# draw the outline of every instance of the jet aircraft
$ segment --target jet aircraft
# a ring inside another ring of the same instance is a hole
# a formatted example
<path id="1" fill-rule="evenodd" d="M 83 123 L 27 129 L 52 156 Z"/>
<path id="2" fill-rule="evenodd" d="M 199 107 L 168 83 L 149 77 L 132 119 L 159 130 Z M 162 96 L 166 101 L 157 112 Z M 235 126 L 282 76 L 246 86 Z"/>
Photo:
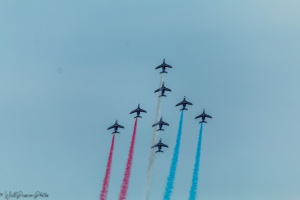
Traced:
<path id="1" fill-rule="evenodd" d="M 206 116 L 208 118 L 213 118 L 211 116 L 205 113 L 205 109 L 204 109 L 202 114 L 199 115 L 194 118 L 196 119 L 201 117 L 202 119 L 202 121 L 198 123 L 207 123 L 205 120 Z"/>
<path id="2" fill-rule="evenodd" d="M 117 128 L 125 128 L 121 125 L 119 125 L 117 119 L 115 123 L 115 124 L 109 127 L 107 130 L 114 128 L 114 132 L 112 132 L 112 134 L 116 133 L 120 133 L 116 131 L 119 129 Z"/>
<path id="3" fill-rule="evenodd" d="M 162 147 L 167 147 L 168 149 L 168 145 L 162 143 L 160 138 L 160 141 L 156 144 L 151 147 L 152 148 L 158 147 L 158 151 L 157 151 L 154 153 L 160 152 L 164 152 L 162 151 L 161 150 Z"/>
<path id="4" fill-rule="evenodd" d="M 168 73 L 168 72 L 164 70 L 167 68 L 171 68 L 173 67 L 165 63 L 165 59 L 164 59 L 162 64 L 156 67 L 155 69 L 157 69 L 162 68 L 162 72 L 161 70 L 160 74 L 163 73 Z"/>
<path id="5" fill-rule="evenodd" d="M 134 113 L 138 113 L 137 114 L 134 118 L 142 118 L 142 116 L 140 116 L 141 111 L 142 112 L 147 113 L 147 111 L 140 108 L 140 104 L 138 104 L 138 108 L 130 112 L 130 114 Z"/>
<path id="6" fill-rule="evenodd" d="M 159 119 L 161 120 L 151 126 L 153 127 L 159 125 L 159 129 L 156 130 L 158 131 L 164 131 L 164 129 L 162 129 L 163 124 L 164 125 L 169 126 L 169 124 L 163 121 L 162 118 L 162 117 Z"/>
<path id="7" fill-rule="evenodd" d="M 188 110 L 186 107 L 186 105 L 194 105 L 190 102 L 186 101 L 186 98 L 185 95 L 183 101 L 179 102 L 181 103 L 176 104 L 176 106 L 182 105 L 183 107 L 183 108 L 179 110 Z"/>
<path id="8" fill-rule="evenodd" d="M 171 90 L 170 89 L 165 87 L 164 85 L 164 81 L 162 85 L 162 86 L 153 92 L 155 93 L 160 91 L 161 93 L 161 95 L 159 97 L 163 96 L 166 97 L 166 95 L 164 95 L 165 90 L 166 91 L 170 91 L 171 93 Z"/>

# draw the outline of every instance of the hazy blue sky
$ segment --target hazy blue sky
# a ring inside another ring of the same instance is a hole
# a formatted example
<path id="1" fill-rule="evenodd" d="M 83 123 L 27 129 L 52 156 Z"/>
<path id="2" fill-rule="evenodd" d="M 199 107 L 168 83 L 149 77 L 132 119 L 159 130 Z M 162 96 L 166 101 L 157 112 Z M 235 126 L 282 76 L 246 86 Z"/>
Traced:
<path id="1" fill-rule="evenodd" d="M 214 118 L 204 125 L 198 191 L 199 199 L 208 200 L 300 200 L 300 125 L 299 121 L 300 101 L 299 87 L 300 83 L 300 2 L 296 0 L 284 0 L 172 1 L 168 0 L 158 1 L 111 1 L 91 0 L 87 1 L 55 0 L 0 0 L 0 132 L 1 136 L 0 155 L 0 192 L 21 190 L 26 193 L 33 193 L 38 190 L 49 193 L 49 200 L 88 200 L 99 199 L 112 135 L 106 129 L 117 119 L 125 128 L 116 139 L 108 199 L 117 200 L 126 163 L 134 121 L 129 112 L 139 104 L 149 112 L 139 121 L 131 179 L 128 194 L 128 200 L 138 200 L 142 197 L 145 180 L 156 109 L 157 96 L 153 92 L 159 85 L 159 73 L 153 69 L 164 59 L 174 67 L 165 77 L 165 84 L 173 90 L 162 102 L 162 116 L 170 124 L 160 136 L 170 148 L 155 158 L 151 199 L 162 199 L 176 138 L 180 112 L 175 106 L 185 95 L 194 105 L 185 113 L 181 148 L 174 191 L 172 200 L 187 200 L 191 183 L 199 126 L 194 117 L 204 109 Z"/>

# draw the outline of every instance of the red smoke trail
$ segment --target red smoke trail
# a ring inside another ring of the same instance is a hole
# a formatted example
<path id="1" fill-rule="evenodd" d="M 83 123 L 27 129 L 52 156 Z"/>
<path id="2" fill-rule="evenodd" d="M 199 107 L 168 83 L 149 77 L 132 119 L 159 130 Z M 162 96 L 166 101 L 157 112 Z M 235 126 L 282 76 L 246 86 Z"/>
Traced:
<path id="1" fill-rule="evenodd" d="M 119 200 L 125 200 L 127 195 L 127 191 L 129 182 L 131 169 L 133 157 L 134 151 L 135 140 L 137 125 L 137 119 L 139 118 L 136 118 L 135 121 L 133 133 L 131 143 L 130 149 L 126 166 L 126 169 L 124 175 L 123 182 L 121 187 L 121 191 L 119 195 Z"/>
<path id="2" fill-rule="evenodd" d="M 107 196 L 108 189 L 109 183 L 110 174 L 111 170 L 112 160 L 114 147 L 115 135 L 114 133 L 113 135 L 112 142 L 111 144 L 109 156 L 107 164 L 106 172 L 105 177 L 103 181 L 102 190 L 100 196 L 100 200 L 106 200 Z"/>

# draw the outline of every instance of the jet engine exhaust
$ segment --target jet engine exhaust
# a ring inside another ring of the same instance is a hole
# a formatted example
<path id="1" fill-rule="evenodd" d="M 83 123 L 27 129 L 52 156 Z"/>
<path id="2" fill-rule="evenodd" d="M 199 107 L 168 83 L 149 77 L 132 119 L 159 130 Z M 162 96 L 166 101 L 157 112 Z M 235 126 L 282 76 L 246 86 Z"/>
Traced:
<path id="1" fill-rule="evenodd" d="M 178 159 L 180 147 L 181 137 L 182 131 L 183 117 L 184 112 L 182 109 L 181 114 L 179 124 L 178 132 L 175 146 L 174 151 L 170 168 L 169 175 L 167 179 L 167 182 L 164 195 L 164 200 L 170 200 L 171 194 L 172 196 L 172 191 L 174 186 L 174 182 L 176 173 Z"/>
<path id="2" fill-rule="evenodd" d="M 107 165 L 106 170 L 105 176 L 103 181 L 102 190 L 100 196 L 100 200 L 106 200 L 107 198 L 108 189 L 109 185 L 110 174 L 111 170 L 112 162 L 114 147 L 115 138 L 115 134 L 113 134 L 113 136 L 110 149 Z"/>
<path id="3" fill-rule="evenodd" d="M 127 162 L 122 185 L 121 188 L 121 190 L 119 196 L 119 200 L 125 200 L 127 195 L 127 191 L 129 183 L 131 171 L 133 157 L 134 151 L 135 141 L 137 126 L 138 118 L 135 118 L 134 128 L 133 132 L 132 137 L 130 148 Z"/>
<path id="4" fill-rule="evenodd" d="M 202 138 L 203 123 L 201 123 L 200 126 L 200 130 L 198 140 L 196 155 L 195 160 L 194 168 L 193 173 L 192 184 L 190 190 L 189 200 L 196 200 L 197 189 L 198 181 L 198 175 L 200 163 L 201 148 Z"/>
<path id="5" fill-rule="evenodd" d="M 149 200 L 150 189 L 151 183 L 151 179 L 152 171 L 155 155 L 155 151 L 153 150 L 151 150 L 150 153 L 149 161 L 147 169 L 147 174 L 145 188 L 144 200 Z M 158 93 L 158 98 L 156 114 L 155 123 L 159 120 L 160 112 L 160 106 L 161 98 L 159 97 L 161 92 Z M 155 126 L 153 130 L 152 141 L 151 146 L 152 146 L 156 143 L 156 139 L 157 131 Z M 162 72 L 160 82 L 160 87 L 162 86 L 163 80 L 163 76 L 164 72 L 163 74 Z"/>

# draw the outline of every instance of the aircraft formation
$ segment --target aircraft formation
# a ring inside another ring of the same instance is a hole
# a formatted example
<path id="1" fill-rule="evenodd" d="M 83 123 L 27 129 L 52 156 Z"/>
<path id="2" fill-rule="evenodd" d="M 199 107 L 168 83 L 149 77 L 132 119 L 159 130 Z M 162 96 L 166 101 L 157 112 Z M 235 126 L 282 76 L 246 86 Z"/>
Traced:
<path id="1" fill-rule="evenodd" d="M 159 97 L 168 97 L 165 95 L 165 91 L 170 92 L 172 90 L 166 87 L 165 88 L 165 83 L 163 82 L 161 87 L 155 90 L 154 93 L 160 92 Z M 163 131 L 165 130 L 161 128 L 164 126 L 169 126 L 169 124 L 168 123 L 163 121 L 163 117 L 161 116 L 159 121 L 152 125 L 152 127 L 158 126 L 157 132 L 158 131 Z M 179 111 L 185 110 L 189 110 L 185 107 L 188 105 L 193 105 L 192 103 L 186 100 L 186 96 L 185 95 L 182 101 L 175 105 L 176 107 L 182 105 L 182 107 Z M 131 114 L 136 113 L 136 116 L 133 118 L 141 118 L 143 117 L 139 115 L 142 113 L 140 112 L 147 113 L 147 111 L 143 109 L 140 108 L 140 104 L 138 104 L 138 107 L 134 110 L 129 113 Z M 161 70 L 160 74 L 164 73 L 168 73 L 165 68 L 174 68 L 170 65 L 166 64 L 165 59 L 164 59 L 162 64 L 156 67 L 155 69 L 160 69 L 161 67 L 162 71 Z M 198 123 L 207 123 L 204 118 L 212 118 L 211 116 L 205 113 L 205 109 L 204 109 L 202 114 L 199 115 L 195 117 L 195 119 L 200 118 L 203 120 Z M 115 124 L 109 127 L 108 130 L 114 128 L 114 132 L 111 133 L 120 133 L 116 131 L 119 129 L 117 128 L 124 128 L 123 126 L 118 124 L 116 119 Z M 164 151 L 160 151 L 161 147 L 168 147 L 168 146 L 162 143 L 160 138 L 160 141 L 155 145 L 150 148 L 157 147 L 160 149 L 156 152 L 162 152 Z"/>
<path id="2" fill-rule="evenodd" d="M 168 148 L 169 146 L 163 143 L 161 137 L 159 141 L 155 145 L 156 131 L 166 131 L 162 128 L 165 126 L 169 126 L 169 123 L 163 121 L 163 116 L 160 116 L 160 120 L 158 115 L 160 107 L 160 103 L 158 103 L 158 108 L 157 112 L 156 121 L 152 126 L 154 128 L 154 132 L 152 142 L 150 149 L 157 148 L 157 151 L 151 151 L 149 162 L 147 178 L 146 190 L 150 190 L 149 189 L 150 181 L 149 177 L 151 174 L 151 169 L 153 161 L 153 157 L 155 153 L 163 153 L 162 148 Z M 168 68 L 170 69 L 173 68 L 172 66 L 167 64 L 164 59 L 162 64 L 156 67 L 154 70 L 161 69 L 161 78 L 160 87 L 153 92 L 158 94 L 158 98 L 168 97 L 164 92 L 172 92 L 172 90 L 166 87 L 164 82 L 162 80 L 163 74 L 169 73 L 165 70 Z M 132 159 L 133 153 L 133 148 L 131 144 L 130 148 L 130 152 L 127 165 L 126 166 L 126 170 L 123 181 L 122 189 L 120 193 L 120 200 L 126 200 L 126 195 L 130 173 Z M 132 138 L 132 143 L 134 146 L 134 141 L 136 132 L 137 120 L 138 118 L 142 118 L 141 113 L 147 113 L 147 111 L 141 108 L 139 103 L 138 107 L 130 112 L 129 114 L 133 114 L 136 113 L 135 117 L 134 115 L 135 121 L 134 132 Z M 181 117 L 179 129 L 181 129 L 182 125 L 183 111 L 188 110 L 186 106 L 192 106 L 193 104 L 186 100 L 186 96 L 184 96 L 183 100 L 175 105 L 175 107 L 182 106 L 180 109 L 181 113 Z M 203 112 L 195 117 L 195 119 L 201 118 L 200 125 L 201 123 L 201 135 L 202 133 L 202 123 L 208 123 L 204 120 L 207 118 L 212 118 L 211 116 L 205 113 L 205 109 L 203 109 Z M 113 129 L 112 133 L 114 137 L 115 133 L 119 133 L 118 130 L 125 127 L 119 124 L 117 119 L 114 124 L 106 129 L 108 130 Z M 100 200 L 106 200 L 107 190 L 109 180 L 105 179 L 103 183 L 103 188 L 101 194 Z M 149 199 L 149 192 L 146 191 L 145 199 Z M 105 177 L 109 177 L 110 169 L 107 168 L 107 173 Z M 113 144 L 114 139 L 113 139 L 112 144 L 113 147 Z M 108 164 L 109 168 L 111 166 Z M 129 172 L 127 171 L 129 168 Z M 170 186 L 171 188 L 174 186 Z M 112 153 L 109 154 L 112 155 Z"/>

